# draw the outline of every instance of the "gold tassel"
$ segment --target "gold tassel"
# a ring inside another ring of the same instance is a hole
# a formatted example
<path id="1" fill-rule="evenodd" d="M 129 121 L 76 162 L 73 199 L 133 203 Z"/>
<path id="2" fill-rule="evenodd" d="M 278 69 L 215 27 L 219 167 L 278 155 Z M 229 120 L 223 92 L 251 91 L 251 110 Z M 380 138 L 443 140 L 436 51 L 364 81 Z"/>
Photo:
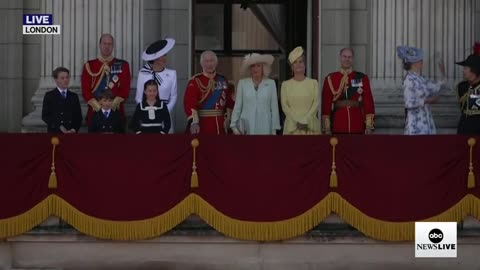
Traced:
<path id="1" fill-rule="evenodd" d="M 193 188 L 198 188 L 199 186 L 197 170 L 196 161 L 196 150 L 199 145 L 199 140 L 195 138 L 195 139 L 192 140 L 191 145 L 193 149 L 193 163 L 192 168 L 191 183 L 190 187 Z"/>
<path id="2" fill-rule="evenodd" d="M 332 165 L 331 169 L 332 169 L 330 177 L 330 187 L 333 188 L 337 188 L 338 186 L 338 180 L 336 170 L 335 156 L 336 148 L 337 143 L 338 145 L 338 140 L 336 137 L 332 137 L 330 140 L 330 144 L 332 145 Z"/>
<path id="3" fill-rule="evenodd" d="M 467 185 L 468 189 L 471 189 L 475 188 L 475 176 L 473 170 L 474 169 L 473 164 L 473 147 L 474 147 L 476 143 L 476 139 L 475 138 L 471 138 L 468 140 L 468 144 L 470 148 L 469 151 L 469 159 L 470 157 L 469 166 L 469 171 Z"/>
<path id="4" fill-rule="evenodd" d="M 55 170 L 55 154 L 56 146 L 60 143 L 58 137 L 52 137 L 51 139 L 51 143 L 53 146 L 52 153 L 52 157 L 51 172 L 48 183 L 48 188 L 51 189 L 56 189 L 58 185 L 57 180 L 57 178 Z"/>

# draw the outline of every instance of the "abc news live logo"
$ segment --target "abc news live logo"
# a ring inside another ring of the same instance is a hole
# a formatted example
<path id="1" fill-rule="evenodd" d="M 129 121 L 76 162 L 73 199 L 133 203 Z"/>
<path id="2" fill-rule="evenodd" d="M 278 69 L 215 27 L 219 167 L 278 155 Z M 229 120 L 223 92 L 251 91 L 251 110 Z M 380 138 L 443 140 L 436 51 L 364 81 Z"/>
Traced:
<path id="1" fill-rule="evenodd" d="M 57 35 L 61 34 L 61 25 L 53 25 L 53 16 L 50 14 L 23 14 L 23 35 Z"/>
<path id="2" fill-rule="evenodd" d="M 457 258 L 457 222 L 415 222 L 415 257 L 424 258 Z"/>

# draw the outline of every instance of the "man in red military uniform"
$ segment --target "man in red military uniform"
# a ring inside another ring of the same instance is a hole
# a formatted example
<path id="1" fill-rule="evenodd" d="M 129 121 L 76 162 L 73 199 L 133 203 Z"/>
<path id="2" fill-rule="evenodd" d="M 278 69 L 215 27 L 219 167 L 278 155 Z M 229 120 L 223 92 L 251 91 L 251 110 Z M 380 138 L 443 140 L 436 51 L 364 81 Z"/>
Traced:
<path id="1" fill-rule="evenodd" d="M 370 134 L 374 129 L 374 118 L 375 114 L 374 107 L 374 102 L 369 80 L 367 75 L 352 70 L 354 51 L 350 48 L 345 48 L 340 51 L 341 70 L 330 74 L 325 78 L 322 91 L 322 104 L 321 108 L 322 118 L 322 128 L 324 133 L 329 135 L 333 134 Z"/>
<path id="2" fill-rule="evenodd" d="M 234 103 L 232 95 L 232 91 L 226 78 L 216 73 L 216 69 L 218 62 L 217 56 L 211 51 L 206 51 L 201 54 L 200 61 L 203 72 L 194 76 L 189 82 L 184 97 L 184 109 L 188 119 L 187 133 L 194 134 L 227 134 Z"/>
<path id="3" fill-rule="evenodd" d="M 99 44 L 101 55 L 96 59 L 90 60 L 84 64 L 81 79 L 82 95 L 84 99 L 89 105 L 86 119 L 89 124 L 94 111 L 98 111 L 102 108 L 97 99 L 98 95 L 106 89 L 110 89 L 114 95 L 113 106 L 113 110 L 119 110 L 123 122 L 125 122 L 124 103 L 129 95 L 131 79 L 129 65 L 127 61 L 115 58 L 112 56 L 114 45 L 114 40 L 112 35 L 108 34 L 103 34 L 100 38 Z"/>

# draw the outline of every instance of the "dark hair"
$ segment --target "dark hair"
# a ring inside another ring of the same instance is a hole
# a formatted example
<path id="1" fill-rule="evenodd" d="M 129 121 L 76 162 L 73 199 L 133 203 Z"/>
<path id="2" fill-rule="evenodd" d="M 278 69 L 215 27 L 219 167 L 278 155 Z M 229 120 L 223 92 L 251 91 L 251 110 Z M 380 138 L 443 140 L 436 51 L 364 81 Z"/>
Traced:
<path id="1" fill-rule="evenodd" d="M 353 57 L 354 55 L 355 57 L 355 53 L 353 49 L 354 48 L 348 47 L 344 47 L 346 48 L 342 48 L 339 53 L 340 56 L 344 51 L 348 50 L 351 51 Z"/>
<path id="2" fill-rule="evenodd" d="M 69 76 L 70 72 L 67 68 L 63 67 L 58 67 L 54 70 L 53 71 L 52 75 L 54 79 L 57 79 L 59 74 L 62 72 L 66 72 Z"/>
<path id="3" fill-rule="evenodd" d="M 470 71 L 476 75 L 477 77 L 480 76 L 480 67 L 470 67 Z"/>
<path id="4" fill-rule="evenodd" d="M 107 89 L 103 91 L 98 95 L 98 100 L 104 99 L 109 100 L 113 100 L 114 98 L 114 96 L 111 90 L 109 89 Z"/>
<path id="5" fill-rule="evenodd" d="M 403 66 L 404 70 L 409 71 L 412 67 L 412 63 L 407 62 L 403 61 Z"/>
<path id="6" fill-rule="evenodd" d="M 113 40 L 111 41 L 114 42 L 114 39 L 112 35 L 107 33 L 104 33 L 104 35 L 103 33 L 99 39 L 99 44 L 101 43 L 103 38 L 108 37 L 109 37 Z"/>
<path id="7" fill-rule="evenodd" d="M 153 80 L 149 80 L 145 82 L 144 87 L 143 99 L 142 99 L 145 103 L 146 99 L 146 95 L 145 92 L 148 86 L 155 86 L 157 89 L 157 94 L 156 99 L 159 100 L 158 85 L 155 80 L 151 79 Z"/>

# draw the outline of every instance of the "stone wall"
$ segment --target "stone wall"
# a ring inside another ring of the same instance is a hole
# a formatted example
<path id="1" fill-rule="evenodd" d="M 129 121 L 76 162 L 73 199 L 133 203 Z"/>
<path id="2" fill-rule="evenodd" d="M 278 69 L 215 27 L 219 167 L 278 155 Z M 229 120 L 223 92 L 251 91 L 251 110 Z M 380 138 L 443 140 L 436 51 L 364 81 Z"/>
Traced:
<path id="1" fill-rule="evenodd" d="M 21 29 L 24 4 L 23 1 L 10 0 L 0 1 L 0 31 L 3 35 L 0 35 L 0 118 L 0 132 L 12 132 L 19 131 L 23 114 L 23 100 L 24 76 L 23 63 L 24 59 L 23 38 Z"/>
<path id="2" fill-rule="evenodd" d="M 143 40 L 144 48 L 154 41 L 167 37 L 173 38 L 177 41 L 174 49 L 168 55 L 168 67 L 177 70 L 177 78 L 178 98 L 175 112 L 172 118 L 175 123 L 176 132 L 183 132 L 186 125 L 186 119 L 183 107 L 183 98 L 188 80 L 191 76 L 190 72 L 191 68 L 191 28 L 190 21 L 192 1 L 188 0 L 144 0 L 144 38 Z"/>

